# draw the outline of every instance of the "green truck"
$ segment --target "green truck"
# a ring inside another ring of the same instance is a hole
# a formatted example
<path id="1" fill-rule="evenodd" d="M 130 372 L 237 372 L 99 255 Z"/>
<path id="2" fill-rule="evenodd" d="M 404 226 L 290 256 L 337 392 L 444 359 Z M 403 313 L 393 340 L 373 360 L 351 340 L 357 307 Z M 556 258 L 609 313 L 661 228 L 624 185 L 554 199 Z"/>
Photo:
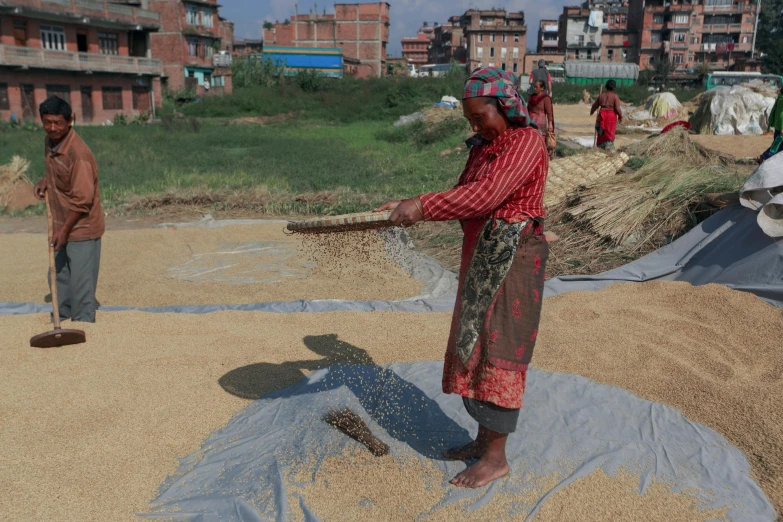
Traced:
<path id="1" fill-rule="evenodd" d="M 609 80 L 614 80 L 618 86 L 624 86 L 633 85 L 638 79 L 639 73 L 639 69 L 638 65 L 631 63 L 610 63 L 579 61 L 570 60 L 563 63 L 566 83 L 579 85 L 604 84 Z"/>

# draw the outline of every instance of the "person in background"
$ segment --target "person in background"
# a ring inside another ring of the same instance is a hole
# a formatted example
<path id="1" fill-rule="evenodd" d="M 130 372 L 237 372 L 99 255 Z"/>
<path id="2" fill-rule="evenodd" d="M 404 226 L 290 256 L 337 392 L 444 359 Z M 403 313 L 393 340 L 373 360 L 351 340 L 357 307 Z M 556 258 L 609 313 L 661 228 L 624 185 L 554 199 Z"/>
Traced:
<path id="1" fill-rule="evenodd" d="M 529 93 L 532 93 L 535 85 L 536 80 L 544 82 L 545 88 L 545 94 L 552 96 L 552 85 L 551 76 L 546 68 L 546 63 L 544 59 L 538 61 L 538 68 L 531 71 L 530 78 L 529 77 L 530 88 Z"/>
<path id="2" fill-rule="evenodd" d="M 621 101 L 615 92 L 616 84 L 615 80 L 610 80 L 606 83 L 604 92 L 597 99 L 592 106 L 590 114 L 592 115 L 598 111 L 596 120 L 597 146 L 606 150 L 614 150 L 614 141 L 618 122 L 622 123 L 623 117 L 621 109 Z"/>
<path id="3" fill-rule="evenodd" d="M 758 162 L 762 163 L 783 150 L 783 86 L 773 106 L 769 119 L 769 127 L 774 129 L 773 142 L 769 148 L 759 157 Z"/>
<path id="4" fill-rule="evenodd" d="M 39 110 L 45 132 L 45 176 L 34 188 L 35 196 L 42 201 L 48 193 L 53 219 L 52 243 L 55 253 L 56 280 L 60 314 L 63 319 L 84 322 L 95 322 L 97 305 L 96 292 L 100 260 L 101 240 L 105 228 L 98 184 L 98 168 L 92 152 L 72 127 L 73 121 L 72 109 L 67 102 L 53 95 L 40 105 Z"/>
<path id="5" fill-rule="evenodd" d="M 545 83 L 541 80 L 536 80 L 533 86 L 534 90 L 534 94 L 529 97 L 527 107 L 531 118 L 536 124 L 540 133 L 544 139 L 548 149 L 550 159 L 553 159 L 556 145 L 554 116 L 551 97 L 545 93 Z"/>
<path id="6" fill-rule="evenodd" d="M 457 299 L 448 340 L 442 383 L 443 393 L 460 395 L 467 411 L 479 424 L 477 438 L 467 445 L 446 450 L 444 456 L 451 459 L 478 460 L 450 481 L 456 487 L 479 488 L 506 475 L 509 469 L 505 451 L 509 434 L 516 431 L 526 383 L 526 372 L 533 353 L 541 311 L 548 246 L 543 230 L 542 219 L 545 214 L 543 199 L 549 162 L 546 149 L 537 130 L 531 127 L 525 105 L 514 84 L 515 78 L 499 68 L 488 67 L 473 73 L 466 83 L 463 93 L 463 112 L 476 134 L 467 142 L 470 150 L 466 165 L 455 188 L 443 192 L 423 194 L 408 200 L 386 202 L 378 210 L 393 210 L 390 219 L 395 225 L 409 226 L 421 220 L 434 221 L 459 220 L 464 234 Z"/>

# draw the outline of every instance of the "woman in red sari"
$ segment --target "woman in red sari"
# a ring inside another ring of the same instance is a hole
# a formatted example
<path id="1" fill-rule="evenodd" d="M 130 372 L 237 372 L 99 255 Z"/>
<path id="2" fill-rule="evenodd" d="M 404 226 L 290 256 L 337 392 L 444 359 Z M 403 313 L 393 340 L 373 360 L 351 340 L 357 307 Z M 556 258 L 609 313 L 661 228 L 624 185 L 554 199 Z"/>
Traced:
<path id="1" fill-rule="evenodd" d="M 542 220 L 544 213 L 543 196 L 548 167 L 548 154 L 538 131 L 532 127 L 524 103 L 514 87 L 513 78 L 499 68 L 478 69 L 466 82 L 463 97 L 463 111 L 476 135 L 467 142 L 471 148 L 466 166 L 456 187 L 443 192 L 424 194 L 408 200 L 386 202 L 379 210 L 394 210 L 390 218 L 396 225 L 409 226 L 419 221 L 460 220 L 464 234 L 458 293 L 445 359 L 442 385 L 444 393 L 461 395 L 466 411 L 479 423 L 478 436 L 470 444 L 444 451 L 445 457 L 463 460 L 480 459 L 450 481 L 456 486 L 477 488 L 506 475 L 509 471 L 505 450 L 508 435 L 516 429 L 526 382 L 526 374 L 538 332 L 548 247 L 543 235 Z"/>
<path id="2" fill-rule="evenodd" d="M 598 147 L 607 150 L 613 150 L 617 123 L 622 123 L 623 117 L 621 109 L 621 102 L 618 96 L 614 91 L 616 87 L 616 83 L 613 79 L 606 82 L 605 90 L 594 103 L 591 109 L 591 115 L 598 111 L 596 122 L 597 142 Z"/>
<path id="3" fill-rule="evenodd" d="M 530 117 L 536 124 L 540 133 L 546 142 L 548 135 L 554 136 L 555 132 L 555 127 L 553 111 L 553 106 L 551 98 L 547 93 L 545 82 L 538 80 L 533 84 L 534 94 L 529 97 L 527 106 Z M 555 149 L 547 147 L 549 151 L 550 160 L 554 158 Z"/>

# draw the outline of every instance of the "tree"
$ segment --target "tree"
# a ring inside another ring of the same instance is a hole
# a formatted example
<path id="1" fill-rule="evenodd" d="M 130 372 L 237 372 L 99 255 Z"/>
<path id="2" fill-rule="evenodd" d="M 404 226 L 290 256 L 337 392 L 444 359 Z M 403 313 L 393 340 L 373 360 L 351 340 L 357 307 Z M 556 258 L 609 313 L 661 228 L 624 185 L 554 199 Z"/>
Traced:
<path id="1" fill-rule="evenodd" d="M 274 23 L 273 23 L 269 21 L 265 21 L 263 24 L 263 28 L 266 30 L 270 30 L 274 29 L 275 26 Z"/>
<path id="2" fill-rule="evenodd" d="M 290 25 L 291 22 L 290 19 L 286 18 L 283 23 L 285 24 L 283 25 Z"/>
<path id="3" fill-rule="evenodd" d="M 766 72 L 780 74 L 783 72 L 783 0 L 761 0 L 761 12 L 759 17 L 756 41 L 756 49 L 764 54 L 763 61 L 763 67 Z"/>

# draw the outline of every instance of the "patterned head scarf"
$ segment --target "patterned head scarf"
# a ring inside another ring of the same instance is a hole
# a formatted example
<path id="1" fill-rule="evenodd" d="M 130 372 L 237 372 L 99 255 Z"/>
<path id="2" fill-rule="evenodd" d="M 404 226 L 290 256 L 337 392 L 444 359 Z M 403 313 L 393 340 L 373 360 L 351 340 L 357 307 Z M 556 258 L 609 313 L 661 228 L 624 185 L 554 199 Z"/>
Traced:
<path id="1" fill-rule="evenodd" d="M 522 127 L 531 126 L 531 121 L 525 103 L 514 86 L 515 82 L 513 76 L 500 68 L 494 67 L 484 67 L 474 71 L 465 84 L 463 99 L 479 97 L 490 97 L 497 98 L 500 107 L 514 126 Z"/>

